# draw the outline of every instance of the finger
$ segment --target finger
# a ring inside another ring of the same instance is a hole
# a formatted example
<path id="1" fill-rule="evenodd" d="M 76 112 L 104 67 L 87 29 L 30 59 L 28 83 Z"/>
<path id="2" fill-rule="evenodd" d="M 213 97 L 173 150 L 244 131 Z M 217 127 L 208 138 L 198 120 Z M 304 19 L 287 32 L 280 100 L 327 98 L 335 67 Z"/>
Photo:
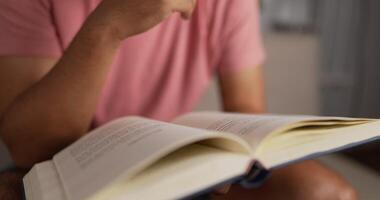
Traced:
<path id="1" fill-rule="evenodd" d="M 172 4 L 173 11 L 175 12 L 179 12 L 184 19 L 189 19 L 191 16 L 193 12 L 196 5 L 196 0 L 171 0 Z"/>
<path id="2" fill-rule="evenodd" d="M 190 19 L 193 13 L 196 6 L 196 1 L 198 0 L 190 0 L 191 6 L 189 11 L 185 13 L 183 13 L 181 14 L 182 18 L 186 19 Z"/>
<path id="3" fill-rule="evenodd" d="M 192 14 L 192 12 L 182 12 L 180 13 L 182 18 L 187 20 L 191 18 Z"/>
<path id="4" fill-rule="evenodd" d="M 222 194 L 220 195 L 228 193 L 231 187 L 231 185 L 227 185 L 225 186 L 224 186 L 220 188 L 219 187 L 216 191 L 215 189 L 215 194 Z"/>

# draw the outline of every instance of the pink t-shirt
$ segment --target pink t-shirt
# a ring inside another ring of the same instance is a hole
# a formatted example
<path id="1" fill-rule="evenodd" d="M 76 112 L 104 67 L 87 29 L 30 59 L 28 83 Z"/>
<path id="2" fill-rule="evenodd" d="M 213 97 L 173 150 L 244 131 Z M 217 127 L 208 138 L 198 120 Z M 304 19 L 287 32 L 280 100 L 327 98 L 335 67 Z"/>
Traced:
<path id="1" fill-rule="evenodd" d="M 115 59 L 101 97 L 94 121 L 98 125 L 119 117 L 130 115 L 139 115 L 164 120 L 169 120 L 178 115 L 192 110 L 202 95 L 213 75 L 217 73 L 226 73 L 246 67 L 253 67 L 262 63 L 264 58 L 259 29 L 259 23 L 258 4 L 256 0 L 199 0 L 195 13 L 190 21 L 184 21 L 176 14 L 172 16 L 148 32 L 126 39 L 123 43 Z M 60 57 L 68 46 L 89 14 L 94 10 L 101 0 L 0 0 L 0 56 L 8 55 L 27 56 Z"/>

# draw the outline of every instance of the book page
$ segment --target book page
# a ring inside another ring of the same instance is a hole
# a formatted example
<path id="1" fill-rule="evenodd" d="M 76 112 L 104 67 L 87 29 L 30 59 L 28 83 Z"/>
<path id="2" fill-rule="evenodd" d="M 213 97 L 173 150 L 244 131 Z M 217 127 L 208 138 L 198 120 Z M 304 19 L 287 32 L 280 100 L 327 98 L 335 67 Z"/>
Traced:
<path id="1" fill-rule="evenodd" d="M 27 200 L 52 200 L 50 199 L 59 200 L 66 200 L 62 185 L 55 167 L 53 161 L 45 161 L 34 166 L 30 172 L 23 178 L 23 182 L 24 186 L 25 196 Z"/>
<path id="2" fill-rule="evenodd" d="M 348 126 L 342 125 L 337 125 L 321 127 L 317 126 L 311 126 L 298 128 L 290 130 L 282 134 L 279 134 L 266 141 L 261 144 L 259 149 L 255 155 L 267 169 L 277 167 L 296 161 L 304 159 L 312 159 L 318 156 L 353 147 L 362 144 L 380 139 L 380 121 L 372 121 L 370 122 Z"/>
<path id="3" fill-rule="evenodd" d="M 118 179 L 126 180 L 163 157 L 176 150 L 189 144 L 208 139 L 217 138 L 221 138 L 220 135 L 203 130 L 175 125 L 167 123 L 136 117 L 129 117 L 112 122 L 93 131 L 58 154 L 53 159 L 63 184 L 64 189 L 66 194 L 70 200 L 77 200 L 86 198 Z"/>
<path id="4" fill-rule="evenodd" d="M 271 134 L 293 128 L 309 125 L 308 121 L 314 124 L 318 123 L 321 125 L 327 125 L 339 123 L 344 123 L 344 121 L 355 123 L 365 121 L 364 119 L 341 118 L 333 117 L 324 117 L 308 116 L 296 115 L 292 116 L 280 115 L 265 115 L 243 114 L 212 112 L 196 112 L 185 115 L 174 120 L 173 123 L 193 127 L 234 134 L 242 138 L 249 143 L 254 152 L 259 144 L 262 141 Z"/>
<path id="5" fill-rule="evenodd" d="M 136 200 L 157 200 L 182 199 L 199 192 L 216 186 L 227 181 L 232 181 L 237 180 L 246 174 L 247 169 L 251 162 L 250 156 L 223 150 L 199 144 L 193 144 L 179 150 L 167 156 L 143 171 L 128 181 L 122 180 L 107 188 L 90 199 L 93 200 L 106 200 L 110 199 L 119 200 L 131 199 Z"/>
<path id="6" fill-rule="evenodd" d="M 195 112 L 178 118 L 173 121 L 173 123 L 187 126 L 199 128 L 221 132 L 230 133 L 238 136 L 242 138 L 248 142 L 254 150 L 260 142 L 268 135 L 275 130 L 290 124 L 304 120 L 314 118 L 309 116 L 289 116 L 265 115 L 243 114 L 220 113 L 218 112 Z"/>

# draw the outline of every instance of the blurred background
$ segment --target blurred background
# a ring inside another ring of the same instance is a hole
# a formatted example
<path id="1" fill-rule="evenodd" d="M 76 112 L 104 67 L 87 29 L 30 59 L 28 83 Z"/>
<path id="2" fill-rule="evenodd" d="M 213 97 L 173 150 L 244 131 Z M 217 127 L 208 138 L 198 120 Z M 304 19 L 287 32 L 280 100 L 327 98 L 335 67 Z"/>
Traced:
<path id="1" fill-rule="evenodd" d="M 380 87 L 380 1 L 374 0 L 262 0 L 262 27 L 267 56 L 265 67 L 265 73 L 269 112 L 273 113 L 325 115 L 380 118 Z M 373 143 L 338 155 L 327 156 L 319 160 L 335 169 L 349 180 L 358 190 L 360 194 L 360 199 L 369 200 L 380 199 L 380 143 Z M 214 82 L 210 87 L 203 100 L 198 107 L 199 110 L 220 110 L 220 101 L 218 95 L 218 88 Z"/>

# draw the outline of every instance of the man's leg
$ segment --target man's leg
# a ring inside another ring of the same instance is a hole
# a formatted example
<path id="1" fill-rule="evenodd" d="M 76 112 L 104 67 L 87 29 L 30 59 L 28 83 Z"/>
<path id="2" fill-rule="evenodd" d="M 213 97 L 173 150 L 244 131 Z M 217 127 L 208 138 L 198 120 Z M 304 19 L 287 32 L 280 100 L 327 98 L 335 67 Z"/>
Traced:
<path id="1" fill-rule="evenodd" d="M 346 182 L 343 178 L 333 171 L 321 164 L 315 161 L 307 161 L 302 163 L 293 165 L 273 172 L 270 178 L 260 187 L 256 189 L 246 189 L 236 185 L 233 186 L 228 194 L 219 196 L 215 196 L 214 200 L 231 200 L 235 199 L 244 200 L 285 200 L 289 199 L 294 200 L 354 200 L 358 199 L 357 193 L 350 184 Z"/>

